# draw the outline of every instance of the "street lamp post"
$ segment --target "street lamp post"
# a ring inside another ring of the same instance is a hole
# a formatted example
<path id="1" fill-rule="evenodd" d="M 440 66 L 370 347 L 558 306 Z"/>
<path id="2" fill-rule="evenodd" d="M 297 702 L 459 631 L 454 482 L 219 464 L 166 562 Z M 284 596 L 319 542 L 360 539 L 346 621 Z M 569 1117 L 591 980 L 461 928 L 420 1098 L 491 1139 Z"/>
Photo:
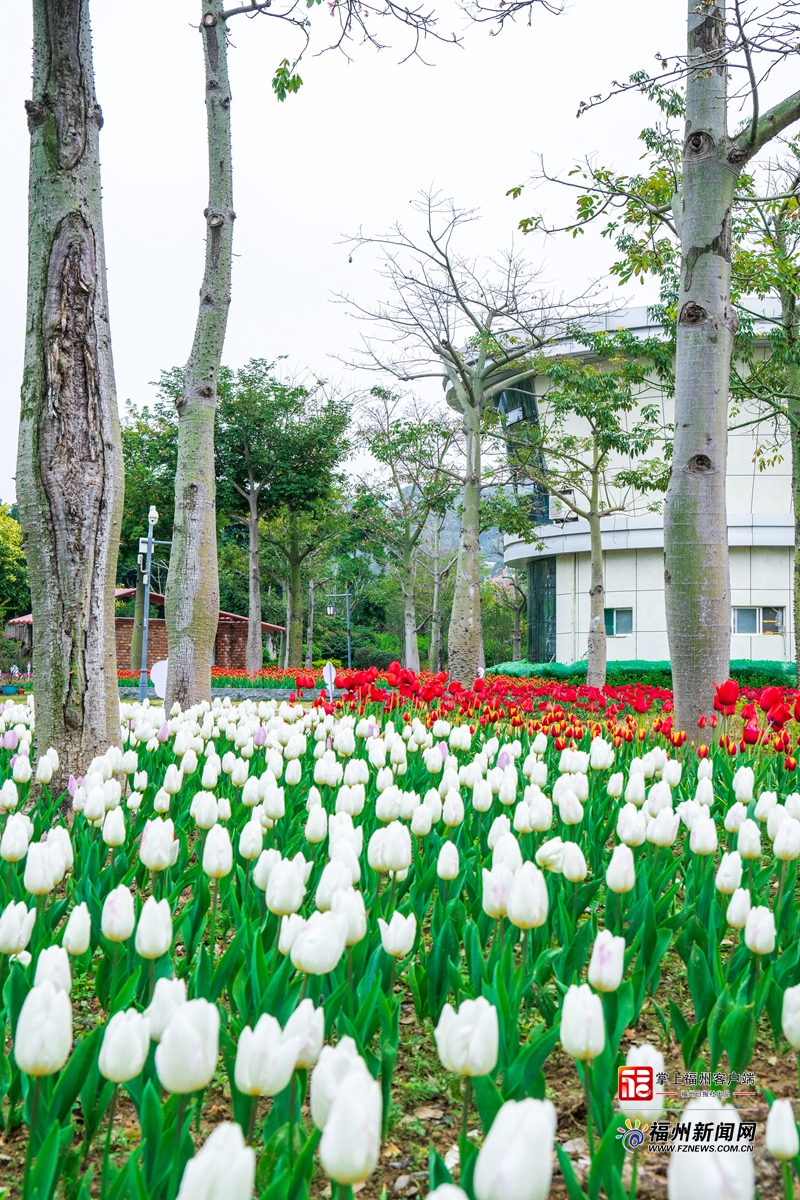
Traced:
<path id="1" fill-rule="evenodd" d="M 346 617 L 348 670 L 352 668 L 351 626 L 350 613 L 350 597 L 349 588 L 347 588 L 344 593 L 338 593 L 330 594 L 325 598 L 329 601 L 334 601 L 338 599 L 344 598 L 346 602 Z M 326 614 L 329 616 L 334 616 L 336 612 L 336 605 L 332 603 L 326 603 Z"/>
<path id="2" fill-rule="evenodd" d="M 148 514 L 148 533 L 147 538 L 139 538 L 139 556 L 145 555 L 144 578 L 144 609 L 142 627 L 142 648 L 139 685 L 139 700 L 143 701 L 147 696 L 147 659 L 150 593 L 151 589 L 151 569 L 153 546 L 157 544 L 166 545 L 172 545 L 170 541 L 156 541 L 153 537 L 154 527 L 160 517 L 154 505 L 151 505 Z"/>

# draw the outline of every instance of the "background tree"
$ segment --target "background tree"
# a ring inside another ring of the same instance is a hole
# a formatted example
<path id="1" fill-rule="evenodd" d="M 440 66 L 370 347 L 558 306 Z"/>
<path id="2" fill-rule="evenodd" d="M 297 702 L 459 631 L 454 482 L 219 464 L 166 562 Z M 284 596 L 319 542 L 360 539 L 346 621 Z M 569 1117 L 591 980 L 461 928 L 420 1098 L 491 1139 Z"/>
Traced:
<path id="1" fill-rule="evenodd" d="M 13 514 L 10 505 L 0 503 L 0 627 L 11 618 L 30 612 L 30 592 L 21 525 Z"/>
<path id="2" fill-rule="evenodd" d="M 452 201 L 425 194 L 414 206 L 424 219 L 424 237 L 417 240 L 399 225 L 382 237 L 353 239 L 356 246 L 377 246 L 382 253 L 382 276 L 387 280 L 392 298 L 372 310 L 350 302 L 357 315 L 381 329 L 381 340 L 364 338 L 371 366 L 405 382 L 444 375 L 449 402 L 461 416 L 463 457 L 459 472 L 461 499 L 459 552 L 448 641 L 448 668 L 453 679 L 470 683 L 484 663 L 481 612 L 480 497 L 488 479 L 482 459 L 483 422 L 501 392 L 535 373 L 530 356 L 565 328 L 567 319 L 578 319 L 592 307 L 585 300 L 568 304 L 551 301 L 537 288 L 536 273 L 514 250 L 498 262 L 466 259 L 453 245 L 460 227 L 475 220 L 475 213 L 457 209 Z M 385 349 L 387 340 L 394 345 L 390 352 Z"/>
<path id="3" fill-rule="evenodd" d="M 572 337 L 592 351 L 593 362 L 574 357 L 549 356 L 538 359 L 538 373 L 547 379 L 547 389 L 539 401 L 538 421 L 523 421 L 505 428 L 503 435 L 510 452 L 518 484 L 529 483 L 557 498 L 563 507 L 588 522 L 590 538 L 590 611 L 588 641 L 587 686 L 603 687 L 606 677 L 605 599 L 601 525 L 604 518 L 629 510 L 634 495 L 666 489 L 669 472 L 667 446 L 660 405 L 639 402 L 640 392 L 650 384 L 648 361 L 632 357 L 643 352 L 643 347 L 630 333 L 588 334 L 577 328 Z M 522 495 L 519 504 L 528 509 L 532 498 Z M 653 457 L 645 456 L 657 446 L 660 453 Z"/>
<path id="4" fill-rule="evenodd" d="M 346 435 L 350 415 L 348 403 L 333 395 L 325 396 L 319 383 L 314 393 L 301 385 L 282 382 L 275 377 L 273 363 L 253 358 L 244 368 L 224 373 L 221 385 L 216 437 L 217 474 L 221 509 L 233 519 L 246 525 L 249 539 L 249 621 L 246 666 L 251 674 L 262 667 L 260 578 L 258 526 L 262 517 L 287 511 L 296 514 L 312 512 L 330 499 L 334 486 L 334 470 L 349 450 Z M 300 611 L 300 594 L 292 591 L 293 607 Z"/>
<path id="5" fill-rule="evenodd" d="M 57 747 L 61 763 L 52 787 L 57 793 L 71 774 L 82 775 L 92 757 L 120 739 L 114 627 L 114 591 L 123 491 L 120 437 L 108 315 L 99 159 L 100 108 L 95 96 L 88 0 L 33 0 L 33 97 L 26 105 L 30 135 L 28 281 L 26 334 L 17 469 L 18 502 L 28 566 L 34 627 L 34 667 L 37 683 L 37 748 Z"/>
<path id="6" fill-rule="evenodd" d="M 381 474 L 362 481 L 376 500 L 383 527 L 384 546 L 398 571 L 404 603 L 404 665 L 417 673 L 420 668 L 416 598 L 417 550 L 429 520 L 444 513 L 454 500 L 457 486 L 451 464 L 453 450 L 458 434 L 454 420 L 448 416 L 433 419 L 417 398 L 408 402 L 395 393 L 376 386 L 364 410 L 359 435 L 360 444 L 384 468 Z"/>

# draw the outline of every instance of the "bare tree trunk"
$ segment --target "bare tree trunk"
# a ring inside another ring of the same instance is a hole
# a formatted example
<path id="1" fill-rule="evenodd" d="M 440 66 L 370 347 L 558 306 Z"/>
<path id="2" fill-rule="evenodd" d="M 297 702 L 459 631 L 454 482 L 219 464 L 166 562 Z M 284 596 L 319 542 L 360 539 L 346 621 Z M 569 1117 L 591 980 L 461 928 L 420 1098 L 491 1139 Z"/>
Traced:
<path id="1" fill-rule="evenodd" d="M 440 565 L 440 527 L 437 522 L 434 529 L 433 556 L 433 593 L 428 660 L 429 669 L 433 674 L 441 670 L 442 626 L 442 617 L 440 604 L 442 577 Z"/>
<path id="2" fill-rule="evenodd" d="M 246 650 L 246 671 L 252 676 L 263 667 L 262 633 L 261 628 L 261 599 L 260 588 L 261 584 L 258 530 L 259 520 L 257 506 L 257 498 L 250 495 L 250 514 L 248 522 L 249 542 L 249 589 L 248 612 L 248 636 Z"/>
<path id="3" fill-rule="evenodd" d="M 289 634 L 292 618 L 292 599 L 291 590 L 288 581 L 285 586 L 286 594 L 286 606 L 285 629 L 283 636 L 281 658 L 281 664 L 282 668 L 287 669 L 289 665 Z"/>
<path id="4" fill-rule="evenodd" d="M 177 700 L 183 708 L 210 698 L 211 667 L 219 610 L 219 590 L 216 536 L 216 490 L 214 452 L 214 426 L 218 382 L 230 302 L 233 222 L 230 103 L 223 0 L 202 0 L 201 34 L 204 48 L 209 180 L 205 269 L 192 351 L 184 372 L 182 395 L 179 404 L 179 440 L 175 487 L 175 520 L 166 595 L 166 614 L 169 654 L 166 707 Z"/>
<path id="5" fill-rule="evenodd" d="M 289 583 L 290 615 L 288 620 L 287 667 L 302 667 L 302 579 L 301 575 L 302 563 L 297 525 L 297 516 L 293 513 L 289 513 Z"/>
<path id="6" fill-rule="evenodd" d="M 789 414 L 792 419 L 789 426 L 792 451 L 792 492 L 795 528 L 794 563 L 793 579 L 794 589 L 793 593 L 795 657 L 797 668 L 797 677 L 800 681 L 800 365 L 793 363 L 787 368 L 787 391 L 791 397 L 787 403 Z M 791 341 L 796 344 L 797 334 L 796 297 L 793 303 L 790 323 L 787 327 L 784 317 L 784 322 Z"/>
<path id="7" fill-rule="evenodd" d="M 309 582 L 309 598 L 307 628 L 306 643 L 306 651 L 305 666 L 308 671 L 312 668 L 315 606 L 315 583 L 312 577 Z"/>
<path id="8" fill-rule="evenodd" d="M 119 707 L 116 668 L 114 595 L 124 480 L 108 313 L 99 162 L 100 108 L 95 97 L 88 0 L 34 0 L 33 99 L 26 103 L 30 136 L 28 296 L 17 470 L 18 500 L 29 572 L 34 630 L 33 658 L 36 682 L 36 744 L 40 754 L 51 745 L 58 750 L 61 763 L 52 787 L 60 791 L 71 774 L 82 775 L 91 759 L 119 740 Z"/>
<path id="9" fill-rule="evenodd" d="M 415 570 L 410 535 L 409 522 L 405 522 L 405 529 L 401 581 L 404 604 L 404 640 L 405 644 L 404 663 L 406 669 L 419 672 L 420 667 L 416 615 L 416 591 Z"/>
<path id="10" fill-rule="evenodd" d="M 730 594 L 726 503 L 727 419 L 730 361 L 737 320 L 730 298 L 731 266 L 731 207 L 739 169 L 730 159 L 726 125 L 726 63 L 705 66 L 709 58 L 721 54 L 725 35 L 725 4 L 698 7 L 695 0 L 689 0 L 686 129 L 683 157 L 682 259 L 677 329 L 674 452 L 665 508 L 665 579 L 667 624 L 674 687 L 676 728 L 693 732 L 701 715 L 710 713 L 714 682 L 728 678 L 730 654 Z"/>
<path id="11" fill-rule="evenodd" d="M 602 688 L 606 683 L 607 642 L 605 628 L 605 606 L 604 575 L 600 518 L 597 511 L 597 477 L 594 476 L 592 488 L 592 508 L 589 515 L 591 574 L 590 595 L 590 618 L 588 640 L 587 687 Z"/>
<path id="12" fill-rule="evenodd" d="M 457 569 L 448 641 L 448 669 L 452 678 L 464 684 L 472 684 L 482 664 L 483 644 L 480 587 L 480 517 L 481 459 L 480 414 L 471 406 L 464 414 L 465 450 L 466 457 Z"/>

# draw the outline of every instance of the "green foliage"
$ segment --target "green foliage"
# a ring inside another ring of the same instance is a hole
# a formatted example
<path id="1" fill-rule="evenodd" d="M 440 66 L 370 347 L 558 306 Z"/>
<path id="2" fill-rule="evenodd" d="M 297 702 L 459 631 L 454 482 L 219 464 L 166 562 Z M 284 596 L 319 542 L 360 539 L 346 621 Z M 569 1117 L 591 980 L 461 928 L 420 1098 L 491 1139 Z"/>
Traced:
<path id="1" fill-rule="evenodd" d="M 796 683 L 796 664 L 779 661 L 730 660 L 730 677 L 737 680 L 744 687 L 761 688 L 771 685 L 794 687 Z M 620 686 L 624 684 L 640 684 L 652 687 L 672 688 L 671 666 L 669 661 L 619 660 L 609 662 L 607 668 L 607 682 L 609 686 Z M 541 678 L 576 684 L 585 683 L 587 667 L 586 661 L 567 664 L 553 662 L 534 664 L 523 662 L 507 662 L 488 668 L 487 673 L 523 678 Z"/>
<path id="2" fill-rule="evenodd" d="M 0 503 L 0 624 L 12 617 L 23 615 L 30 612 L 30 594 L 26 561 L 23 546 L 22 531 L 19 523 L 11 513 L 10 505 Z"/>
<path id="3" fill-rule="evenodd" d="M 293 71 L 297 63 L 291 64 L 288 59 L 283 59 L 276 69 L 272 81 L 272 87 L 278 100 L 283 102 L 289 94 L 295 94 L 302 85 L 302 78 Z"/>

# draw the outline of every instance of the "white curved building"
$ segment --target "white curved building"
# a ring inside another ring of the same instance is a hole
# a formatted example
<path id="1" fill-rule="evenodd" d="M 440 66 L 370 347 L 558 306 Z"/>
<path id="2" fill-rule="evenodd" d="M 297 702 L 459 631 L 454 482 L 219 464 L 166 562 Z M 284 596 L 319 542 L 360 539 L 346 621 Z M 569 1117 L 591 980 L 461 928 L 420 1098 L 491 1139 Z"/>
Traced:
<path id="1" fill-rule="evenodd" d="M 731 657 L 790 661 L 794 659 L 793 596 L 794 522 L 791 499 L 791 457 L 788 445 L 783 449 L 783 461 L 760 471 L 755 450 L 768 433 L 766 420 L 759 438 L 759 424 L 731 430 L 729 436 L 727 492 L 732 617 Z M 528 661 L 571 663 L 586 657 L 589 619 L 589 522 L 572 518 L 550 499 L 548 522 L 537 527 L 538 546 L 511 535 L 505 538 L 504 560 L 507 566 L 528 567 Z M 654 661 L 669 659 L 665 612 L 662 516 L 645 511 L 653 497 L 633 502 L 627 512 L 602 522 L 608 660 L 635 659 Z M 649 324 L 645 307 L 609 317 L 607 328 L 625 327 L 642 336 L 659 334 L 659 327 Z M 648 392 L 647 401 L 661 403 L 665 424 L 672 421 L 671 400 Z M 536 378 L 533 389 L 540 406 L 546 405 L 547 378 Z M 586 355 L 584 347 L 559 348 L 559 352 Z"/>

